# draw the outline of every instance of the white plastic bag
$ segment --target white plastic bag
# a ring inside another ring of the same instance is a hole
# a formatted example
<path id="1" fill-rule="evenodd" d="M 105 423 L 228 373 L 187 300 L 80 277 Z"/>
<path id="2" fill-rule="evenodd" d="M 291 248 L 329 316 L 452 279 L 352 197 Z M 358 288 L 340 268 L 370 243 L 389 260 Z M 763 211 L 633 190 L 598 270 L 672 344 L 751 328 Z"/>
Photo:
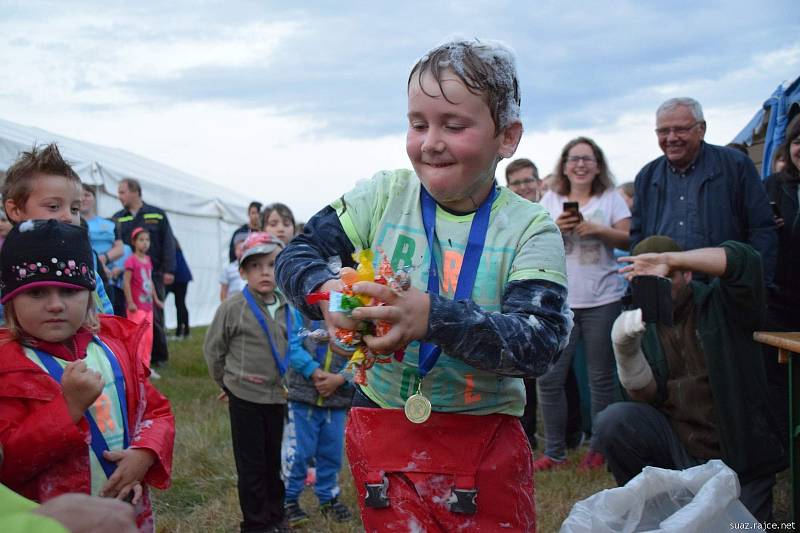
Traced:
<path id="1" fill-rule="evenodd" d="M 731 523 L 752 524 L 751 530 L 757 528 L 757 521 L 739 500 L 740 487 L 736 473 L 720 460 L 712 460 L 704 464 L 681 471 L 646 466 L 642 472 L 622 487 L 604 490 L 576 503 L 561 528 L 561 533 L 662 532 L 701 532 L 705 533 L 730 532 Z"/>

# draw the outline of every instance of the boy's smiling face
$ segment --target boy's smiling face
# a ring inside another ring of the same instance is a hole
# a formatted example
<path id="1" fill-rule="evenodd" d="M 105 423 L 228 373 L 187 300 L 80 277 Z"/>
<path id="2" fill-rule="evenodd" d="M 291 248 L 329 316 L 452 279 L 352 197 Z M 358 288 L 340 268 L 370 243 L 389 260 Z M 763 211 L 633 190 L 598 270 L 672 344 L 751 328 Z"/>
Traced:
<path id="1" fill-rule="evenodd" d="M 456 211 L 472 211 L 488 194 L 496 166 L 497 156 L 510 157 L 514 152 L 521 136 L 522 128 L 519 122 L 513 123 L 496 136 L 496 126 L 485 98 L 469 91 L 454 72 L 444 71 L 441 77 L 444 96 L 436 79 L 426 70 L 422 75 L 413 76 L 408 93 L 408 115 L 407 152 L 416 173 L 423 185 L 439 204 Z"/>

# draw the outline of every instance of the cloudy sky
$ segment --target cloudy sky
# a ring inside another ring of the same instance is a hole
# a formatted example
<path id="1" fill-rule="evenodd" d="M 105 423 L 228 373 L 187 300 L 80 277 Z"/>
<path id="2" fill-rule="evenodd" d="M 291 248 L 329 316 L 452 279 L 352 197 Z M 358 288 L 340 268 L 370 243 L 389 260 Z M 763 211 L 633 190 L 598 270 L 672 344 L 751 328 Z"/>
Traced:
<path id="1" fill-rule="evenodd" d="M 163 2 L 0 0 L 0 59 L 4 72 L 0 86 L 0 118 L 88 141 L 123 148 L 231 188 L 261 201 L 285 201 L 302 220 L 362 179 L 383 168 L 409 167 L 405 153 L 405 84 L 409 68 L 420 55 L 450 35 L 502 39 L 516 51 L 522 89 L 522 116 L 526 131 L 516 156 L 533 158 L 544 174 L 550 171 L 563 144 L 576 135 L 591 135 L 604 149 L 619 182 L 629 181 L 643 164 L 659 154 L 653 130 L 655 107 L 667 97 L 690 95 L 703 102 L 708 123 L 707 141 L 725 144 L 739 131 L 780 82 L 800 76 L 800 8 L 796 0 L 726 1 L 508 2 L 503 0 L 434 2 L 310 2 L 182 0 Z"/>

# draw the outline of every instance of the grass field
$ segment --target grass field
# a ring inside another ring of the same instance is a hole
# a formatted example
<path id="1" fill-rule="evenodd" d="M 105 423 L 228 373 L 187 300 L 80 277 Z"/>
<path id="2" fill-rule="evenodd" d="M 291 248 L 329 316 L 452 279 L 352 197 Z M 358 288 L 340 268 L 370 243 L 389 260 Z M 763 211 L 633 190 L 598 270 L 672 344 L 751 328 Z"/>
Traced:
<path id="1" fill-rule="evenodd" d="M 227 406 L 215 399 L 218 389 L 209 377 L 202 355 L 202 338 L 205 328 L 195 328 L 188 340 L 170 343 L 170 365 L 161 371 L 162 379 L 154 384 L 171 399 L 177 425 L 172 485 L 166 492 L 153 491 L 158 532 L 237 532 L 240 516 L 236 491 L 236 476 L 232 454 Z M 612 477 L 605 470 L 580 475 L 572 468 L 536 475 L 536 492 L 538 532 L 556 532 L 575 502 L 603 489 L 616 486 Z M 310 490 L 305 490 L 300 504 L 311 516 L 311 522 L 303 531 L 326 532 L 356 532 L 364 531 L 358 518 L 347 524 L 329 522 L 317 512 L 315 499 Z M 781 477 L 776 495 L 776 519 L 788 520 L 788 480 L 785 472 Z M 349 472 L 345 466 L 341 478 L 342 494 L 340 498 L 358 516 L 355 492 Z M 569 457 L 574 462 L 578 462 L 583 449 Z"/>

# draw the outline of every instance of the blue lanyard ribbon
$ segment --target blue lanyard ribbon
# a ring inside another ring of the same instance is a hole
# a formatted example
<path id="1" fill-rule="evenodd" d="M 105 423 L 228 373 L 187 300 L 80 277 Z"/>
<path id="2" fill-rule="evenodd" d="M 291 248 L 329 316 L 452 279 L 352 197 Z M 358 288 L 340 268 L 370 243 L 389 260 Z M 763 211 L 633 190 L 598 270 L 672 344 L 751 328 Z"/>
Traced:
<path id="1" fill-rule="evenodd" d="M 281 376 L 284 375 L 287 369 L 287 360 L 289 351 L 288 342 L 286 354 L 281 355 L 275 344 L 265 319 L 264 314 L 246 285 L 242 292 L 250 308 L 268 339 L 272 354 L 274 360 Z M 287 337 L 292 334 L 292 326 L 289 305 L 285 305 L 285 317 L 287 332 Z"/>
<path id="2" fill-rule="evenodd" d="M 478 208 L 473 218 L 455 292 L 455 300 L 467 300 L 471 298 L 474 285 L 487 234 L 492 204 L 496 195 L 495 185 L 493 181 L 491 192 Z M 420 195 L 423 223 L 428 243 L 430 261 L 427 291 L 439 295 L 439 279 L 438 268 L 434 252 L 436 212 L 436 202 L 423 186 L 420 186 Z M 441 347 L 432 344 L 420 342 L 418 366 L 418 370 L 420 377 L 424 378 L 436 363 L 441 353 Z"/>
<path id="3" fill-rule="evenodd" d="M 102 347 L 113 370 L 115 386 L 120 403 L 123 426 L 123 449 L 127 449 L 129 445 L 128 418 L 127 402 L 126 400 L 124 378 L 120 364 L 107 345 L 94 335 L 94 342 Z M 100 464 L 109 479 L 117 467 L 116 463 L 109 461 L 104 457 L 103 452 L 110 450 L 106 440 L 88 409 L 85 414 L 90 428 L 91 440 L 91 446 Z M 55 357 L 47 353 L 34 349 L 34 351 L 44 365 L 51 377 L 60 384 L 64 370 Z"/>

